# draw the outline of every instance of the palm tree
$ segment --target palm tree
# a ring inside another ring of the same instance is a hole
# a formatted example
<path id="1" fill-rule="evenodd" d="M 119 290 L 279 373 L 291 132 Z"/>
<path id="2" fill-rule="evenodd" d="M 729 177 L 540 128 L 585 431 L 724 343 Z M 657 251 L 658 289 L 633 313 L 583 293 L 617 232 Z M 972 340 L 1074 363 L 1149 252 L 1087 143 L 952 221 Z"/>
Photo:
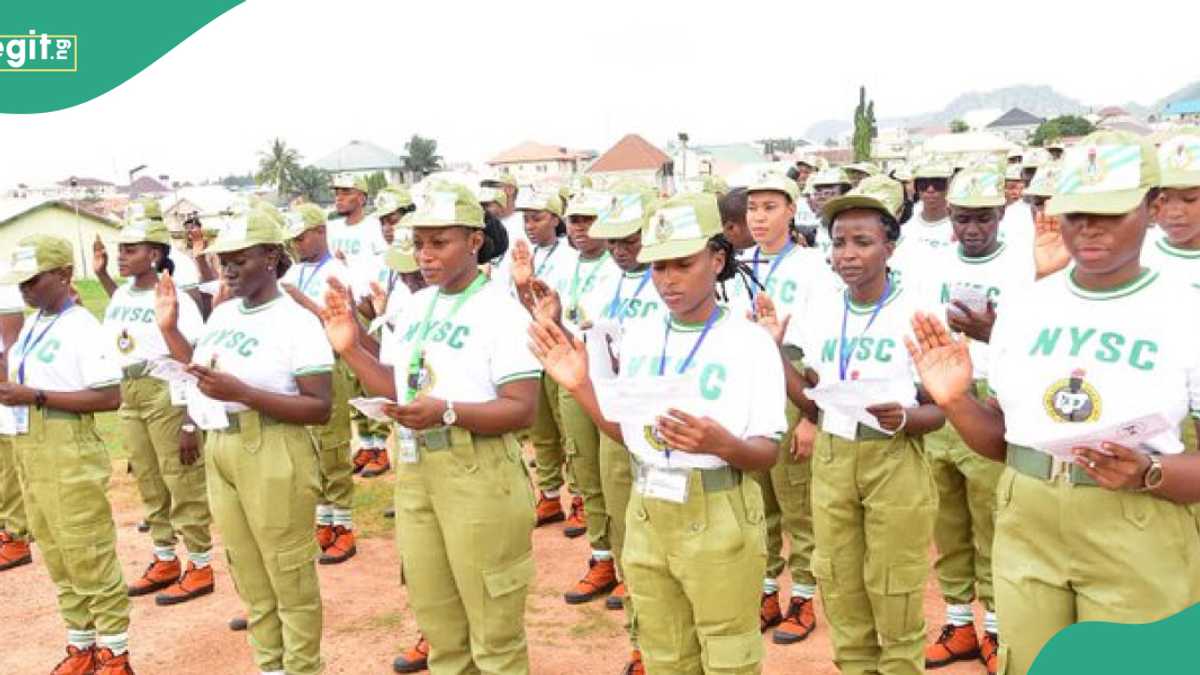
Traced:
<path id="1" fill-rule="evenodd" d="M 404 145 L 407 155 L 404 159 L 405 172 L 412 176 L 413 180 L 418 180 L 431 173 L 440 169 L 442 157 L 437 154 L 437 142 L 433 139 L 426 139 L 416 134 Z"/>
<path id="2" fill-rule="evenodd" d="M 287 199 L 296 175 L 299 171 L 301 156 L 299 152 L 293 148 L 289 148 L 283 140 L 276 136 L 267 150 L 259 152 L 259 170 L 255 177 L 256 181 L 261 184 L 275 186 L 277 193 L 281 199 Z"/>
<path id="3" fill-rule="evenodd" d="M 305 198 L 312 203 L 322 204 L 330 202 L 332 198 L 329 187 L 329 172 L 312 165 L 297 168 L 293 176 L 292 183 L 292 191 L 296 194 Z"/>

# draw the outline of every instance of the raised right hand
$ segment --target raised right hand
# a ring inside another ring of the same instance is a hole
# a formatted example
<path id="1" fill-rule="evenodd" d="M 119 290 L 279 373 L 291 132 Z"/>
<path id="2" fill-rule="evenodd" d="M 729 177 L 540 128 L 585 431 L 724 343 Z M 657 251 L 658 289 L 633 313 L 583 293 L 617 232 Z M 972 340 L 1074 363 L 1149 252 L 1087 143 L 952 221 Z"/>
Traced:
<path id="1" fill-rule="evenodd" d="M 529 348 L 541 363 L 547 374 L 569 391 L 576 390 L 588 381 L 588 357 L 583 343 L 566 333 L 555 323 L 547 319 L 540 318 L 531 323 L 528 331 L 530 338 Z"/>
<path id="2" fill-rule="evenodd" d="M 911 319 L 916 342 L 905 335 L 906 347 L 921 379 L 921 383 L 936 404 L 943 406 L 969 394 L 973 376 L 973 368 L 966 339 L 953 337 L 942 322 L 934 316 L 923 312 L 917 312 Z"/>
<path id="3" fill-rule="evenodd" d="M 93 243 L 93 269 L 97 274 L 106 273 L 109 260 L 106 248 L 98 233 Z"/>
<path id="4" fill-rule="evenodd" d="M 349 289 L 333 276 L 329 280 L 325 298 L 325 306 L 319 313 L 331 346 L 339 353 L 344 353 L 352 349 L 358 340 L 359 325 L 355 316 L 354 304 L 351 298 Z"/>

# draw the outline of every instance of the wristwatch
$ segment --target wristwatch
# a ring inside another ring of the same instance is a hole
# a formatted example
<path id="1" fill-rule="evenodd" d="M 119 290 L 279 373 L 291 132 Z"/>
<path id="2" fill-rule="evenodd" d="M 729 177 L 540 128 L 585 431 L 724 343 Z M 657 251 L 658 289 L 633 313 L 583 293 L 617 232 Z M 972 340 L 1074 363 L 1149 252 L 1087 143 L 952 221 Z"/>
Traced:
<path id="1" fill-rule="evenodd" d="M 1148 491 L 1153 490 L 1161 486 L 1164 477 L 1162 463 L 1160 456 L 1156 455 L 1149 455 L 1150 463 L 1143 477 L 1143 485 L 1140 491 Z"/>
<path id="2" fill-rule="evenodd" d="M 181 429 L 183 432 L 191 434 L 196 432 L 197 428 L 195 424 L 186 423 L 181 426 Z"/>
<path id="3" fill-rule="evenodd" d="M 457 414 L 454 409 L 454 405 L 452 401 L 446 401 L 446 409 L 443 414 L 442 419 L 444 426 L 453 426 L 457 420 Z"/>

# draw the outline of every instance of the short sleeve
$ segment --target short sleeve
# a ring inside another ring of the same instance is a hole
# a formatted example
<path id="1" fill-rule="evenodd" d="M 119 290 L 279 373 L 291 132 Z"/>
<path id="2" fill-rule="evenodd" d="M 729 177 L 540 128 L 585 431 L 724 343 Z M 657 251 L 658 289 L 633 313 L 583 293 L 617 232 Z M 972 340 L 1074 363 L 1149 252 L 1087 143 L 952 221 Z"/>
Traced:
<path id="1" fill-rule="evenodd" d="M 204 325 L 204 321 L 198 307 L 190 295 L 184 293 L 178 295 L 179 310 L 178 327 L 180 331 L 189 344 L 195 345 L 200 338 Z"/>
<path id="2" fill-rule="evenodd" d="M 491 380 L 497 388 L 514 381 L 540 377 L 542 370 L 540 364 L 529 350 L 526 329 L 530 321 L 528 314 L 514 300 L 496 293 L 494 297 L 496 312 L 493 321 L 496 333 L 493 343 L 493 352 L 490 360 Z"/>
<path id="3" fill-rule="evenodd" d="M 381 364 L 395 367 L 400 344 L 400 332 L 385 329 L 381 342 L 379 359 Z"/>
<path id="4" fill-rule="evenodd" d="M 25 306 L 24 302 L 17 285 L 6 285 L 0 285 L 0 315 L 17 314 L 23 313 Z"/>
<path id="5" fill-rule="evenodd" d="M 83 377 L 83 385 L 89 389 L 98 389 L 119 384 L 122 377 L 122 372 L 113 349 L 107 340 L 83 340 L 78 356 L 79 360 L 77 366 Z M 99 323 L 89 314 L 81 315 L 85 318 L 77 323 L 83 335 L 93 334 L 100 329 Z"/>
<path id="6" fill-rule="evenodd" d="M 278 279 L 281 284 L 286 284 L 295 286 L 298 285 L 298 278 L 299 272 L 302 266 L 302 263 L 296 263 L 289 266 L 282 278 Z"/>
<path id="7" fill-rule="evenodd" d="M 319 320 L 305 309 L 297 307 L 293 330 L 293 348 L 291 370 L 293 377 L 299 377 L 330 372 L 333 364 L 333 353 Z"/>
<path id="8" fill-rule="evenodd" d="M 765 437 L 777 441 L 781 439 L 787 431 L 786 406 L 786 386 L 782 363 L 778 350 L 769 336 L 759 329 L 747 331 L 753 335 L 745 352 L 752 361 L 749 372 L 755 373 L 755 382 L 750 391 L 750 416 L 745 437 Z"/>

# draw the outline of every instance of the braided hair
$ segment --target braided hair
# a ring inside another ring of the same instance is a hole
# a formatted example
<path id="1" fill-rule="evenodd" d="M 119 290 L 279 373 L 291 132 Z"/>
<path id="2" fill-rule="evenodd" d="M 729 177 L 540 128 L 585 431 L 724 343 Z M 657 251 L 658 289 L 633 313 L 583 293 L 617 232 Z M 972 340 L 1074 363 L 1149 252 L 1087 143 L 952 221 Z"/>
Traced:
<path id="1" fill-rule="evenodd" d="M 717 276 L 717 297 L 725 302 L 729 301 L 730 296 L 725 283 L 739 275 L 747 287 L 756 287 L 761 290 L 764 288 L 757 278 L 749 265 L 737 258 L 735 248 L 721 232 L 708 239 L 707 247 L 711 252 L 716 253 L 720 252 L 725 254 L 724 264 Z"/>

